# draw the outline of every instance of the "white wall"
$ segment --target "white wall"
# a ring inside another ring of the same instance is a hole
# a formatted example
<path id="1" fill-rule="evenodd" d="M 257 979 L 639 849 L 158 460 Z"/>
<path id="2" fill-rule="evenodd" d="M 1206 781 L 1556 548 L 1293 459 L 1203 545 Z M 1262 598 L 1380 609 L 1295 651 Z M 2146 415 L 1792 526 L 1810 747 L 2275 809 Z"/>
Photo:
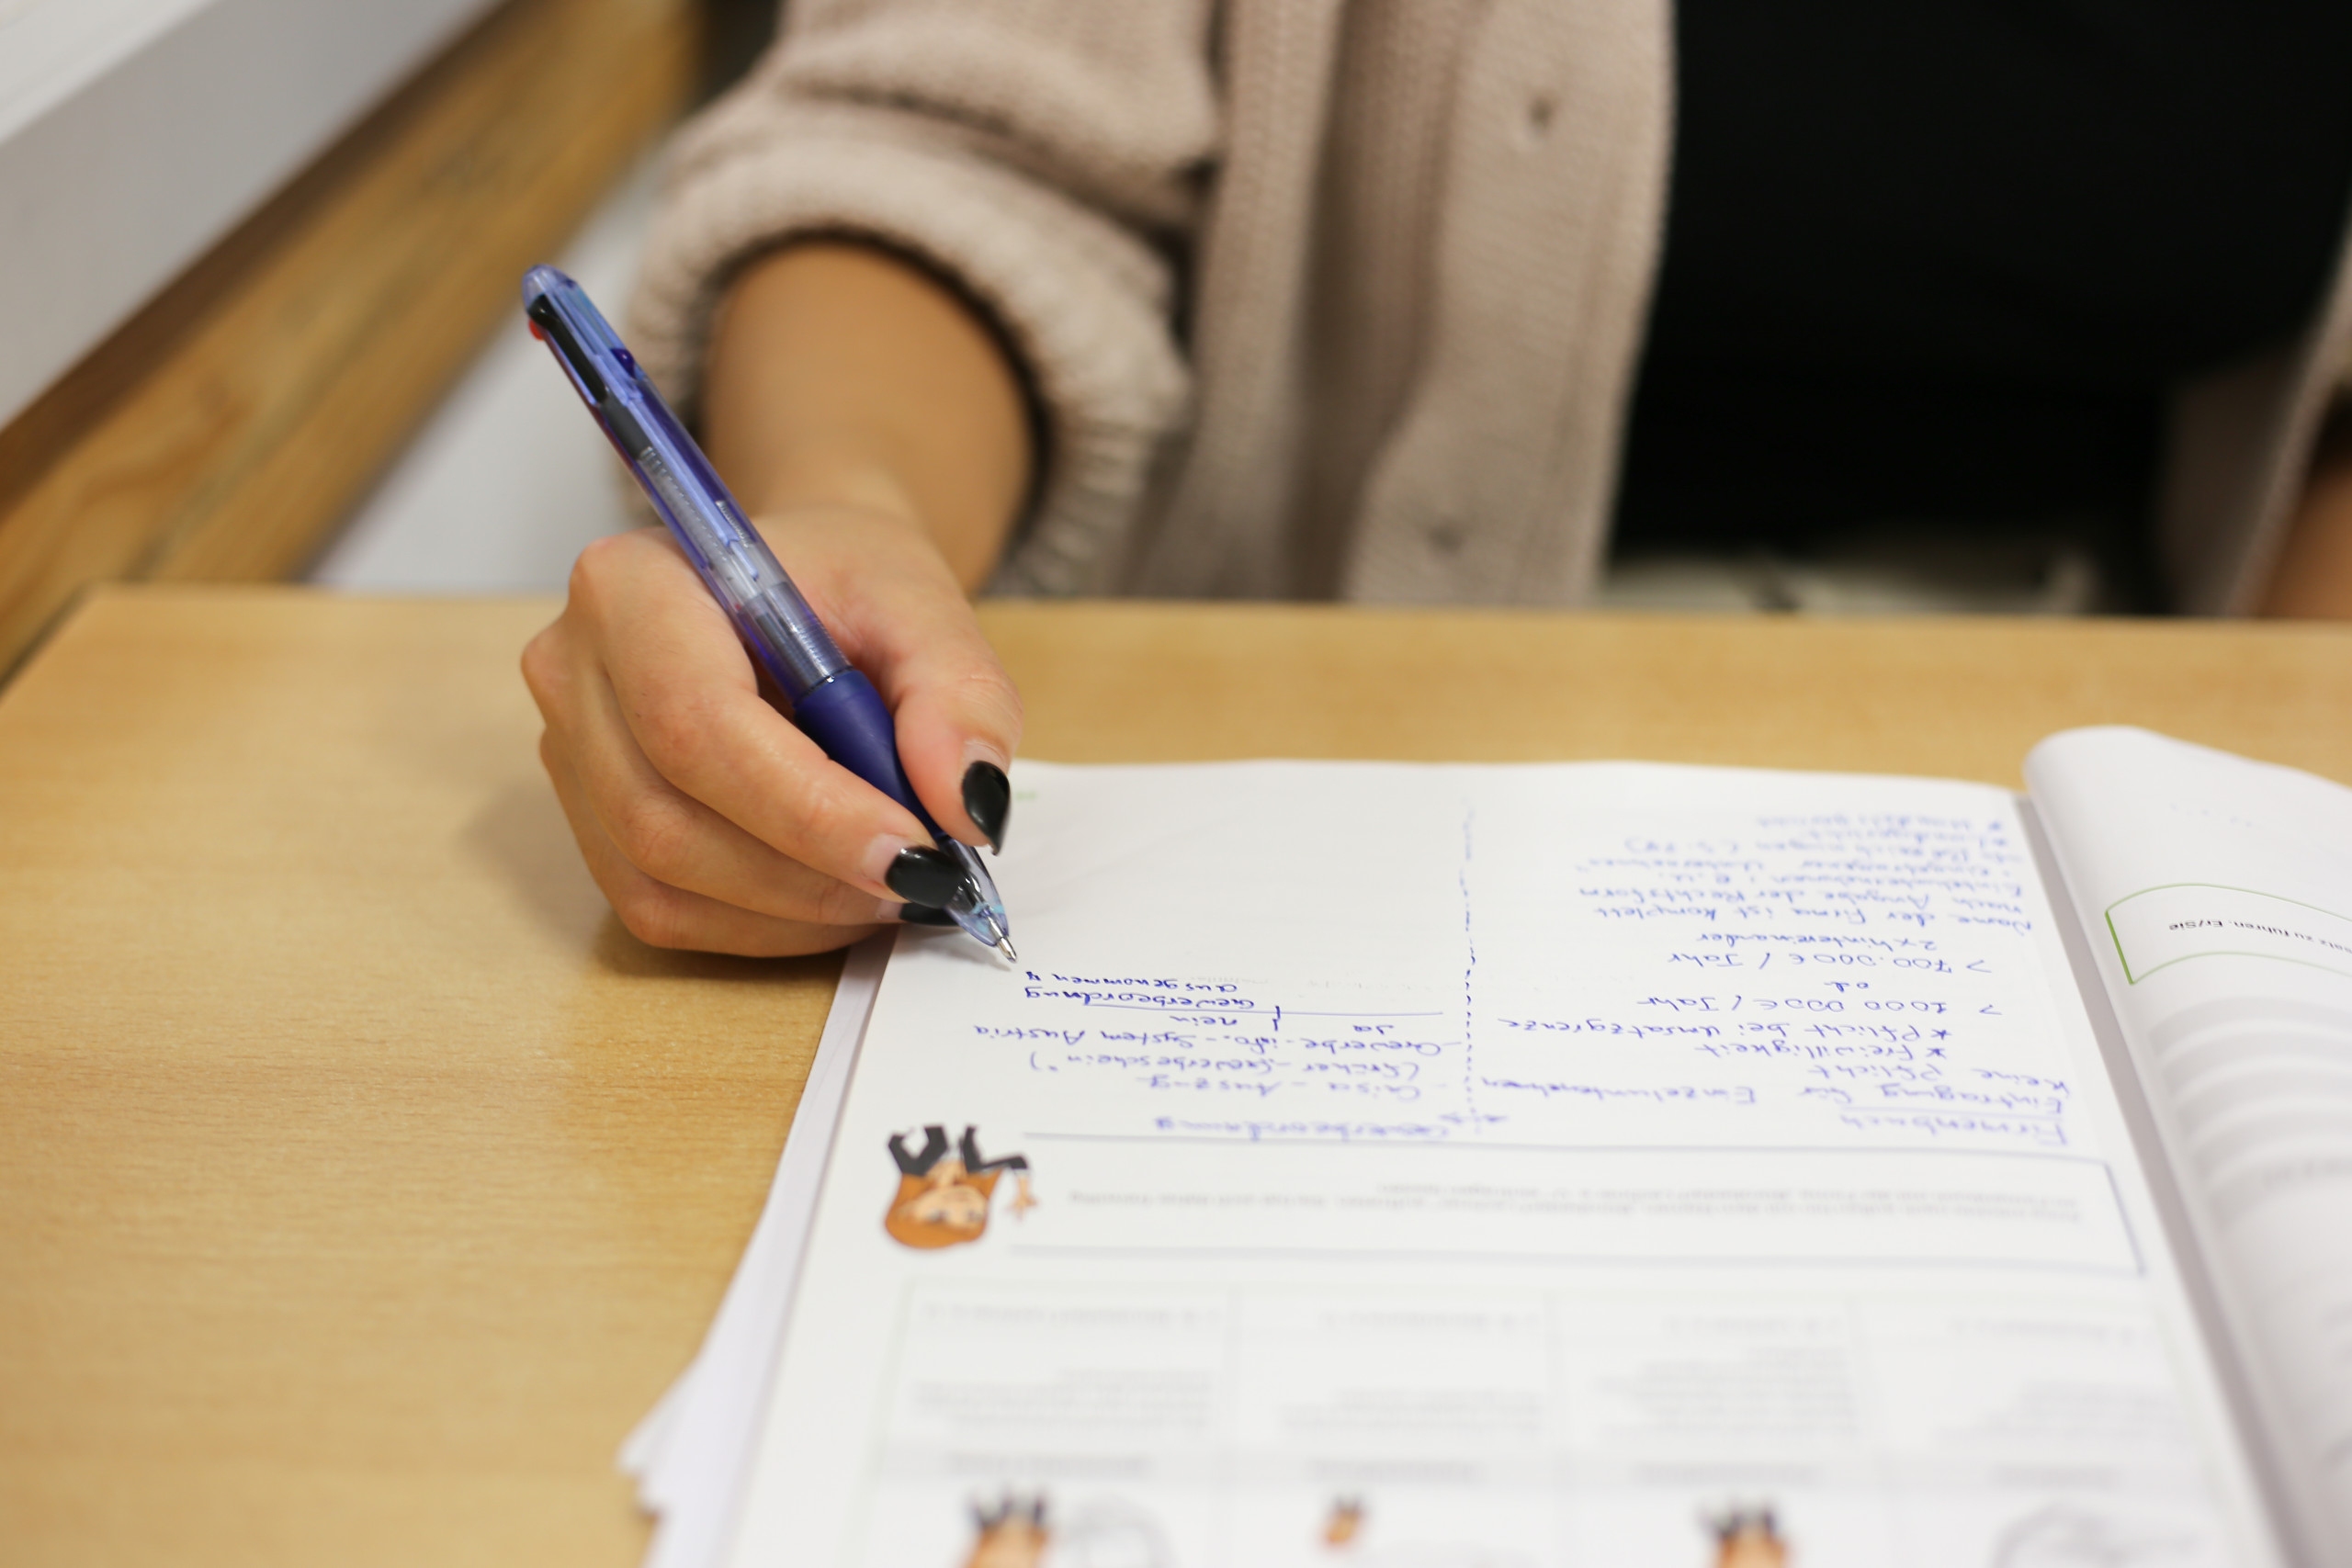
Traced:
<path id="1" fill-rule="evenodd" d="M 5 423 L 464 27 L 488 11 L 495 0 L 0 0 L 0 423 Z"/>
<path id="2" fill-rule="evenodd" d="M 580 548 L 599 536 L 655 522 L 650 511 L 632 509 L 626 472 L 546 348 L 527 334 L 517 289 L 513 310 L 467 375 L 373 491 L 310 573 L 314 583 L 357 592 L 455 593 L 561 592 Z M 556 261 L 616 321 L 633 283 L 653 201 L 655 164 L 650 157 L 603 205 Z"/>

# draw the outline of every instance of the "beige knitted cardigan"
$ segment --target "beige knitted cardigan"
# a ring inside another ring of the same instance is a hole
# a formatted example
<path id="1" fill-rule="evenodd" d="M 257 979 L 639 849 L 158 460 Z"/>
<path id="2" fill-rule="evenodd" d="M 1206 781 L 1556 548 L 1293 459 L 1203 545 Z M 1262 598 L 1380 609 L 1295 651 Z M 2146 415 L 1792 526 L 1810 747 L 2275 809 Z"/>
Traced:
<path id="1" fill-rule="evenodd" d="M 649 370 L 691 411 L 711 308 L 734 266 L 792 236 L 865 235 L 928 260 L 991 311 L 1023 363 L 1043 414 L 1047 457 L 1037 498 L 997 582 L 1004 591 L 1568 604 L 1590 589 L 1604 548 L 1622 433 L 1660 243 L 1671 137 L 1671 0 L 791 0 L 785 34 L 752 76 L 680 136 L 630 321 Z M 2352 355 L 2352 280 L 2343 270 L 2306 335 L 2177 395 L 2161 513 L 2163 558 L 2186 609 L 2243 611 L 2264 583 L 2320 417 Z"/>

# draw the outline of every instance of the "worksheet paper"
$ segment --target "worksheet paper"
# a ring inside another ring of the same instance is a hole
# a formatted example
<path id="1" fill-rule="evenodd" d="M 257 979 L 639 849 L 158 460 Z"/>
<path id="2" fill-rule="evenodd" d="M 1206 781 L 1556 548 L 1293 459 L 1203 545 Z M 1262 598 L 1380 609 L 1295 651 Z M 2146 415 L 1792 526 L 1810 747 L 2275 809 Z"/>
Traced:
<path id="1" fill-rule="evenodd" d="M 657 1520 L 644 1568 L 701 1568 L 718 1561 L 741 1503 L 743 1486 L 824 1168 L 847 1083 L 891 943 L 887 934 L 850 948 L 763 1211 L 708 1332 L 695 1357 L 626 1439 L 619 1456 L 620 1468 L 637 1481 L 639 1505 Z"/>
<path id="2" fill-rule="evenodd" d="M 901 932 L 850 1082 L 729 1559 L 739 1563 L 1100 1565 L 1715 1563 L 1736 1544 L 1792 1564 L 2270 1563 L 2278 1559 L 2007 793 L 1962 784 L 1613 764 L 1521 767 L 1249 763 L 1016 771 L 1015 829 L 998 877 L 1015 916 L 1018 967 L 951 933 Z"/>
<path id="3" fill-rule="evenodd" d="M 2247 1359 L 2320 1561 L 2352 1562 L 2352 793 L 2324 780 L 2131 729 L 2106 728 L 2059 735 L 2035 750 L 2027 768 L 2165 1142 L 2237 1343 L 2251 1348 Z"/>

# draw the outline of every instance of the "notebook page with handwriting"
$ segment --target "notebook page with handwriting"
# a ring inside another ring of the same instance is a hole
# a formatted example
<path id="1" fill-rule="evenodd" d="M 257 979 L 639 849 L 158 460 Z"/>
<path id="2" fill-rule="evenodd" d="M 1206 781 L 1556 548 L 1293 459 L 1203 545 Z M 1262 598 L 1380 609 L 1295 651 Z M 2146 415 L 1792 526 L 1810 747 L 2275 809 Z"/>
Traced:
<path id="1" fill-rule="evenodd" d="M 1474 1563 L 2269 1563 L 2275 1551 L 2098 1060 L 2011 796 L 1983 785 L 1622 764 L 1487 767 L 1269 763 L 1017 770 L 1013 832 L 998 877 L 1016 919 L 1017 968 L 948 933 L 904 932 L 882 983 L 832 1153 L 732 1561 L 906 1565 Z"/>
<path id="2" fill-rule="evenodd" d="M 2352 791 L 2322 779 L 2132 729 L 2110 727 L 2054 736 L 2032 753 L 2028 774 L 2093 942 L 2148 1097 L 2250 1358 L 2302 1466 L 2315 1532 L 2331 1531 L 2336 1553 L 2352 1552 Z"/>

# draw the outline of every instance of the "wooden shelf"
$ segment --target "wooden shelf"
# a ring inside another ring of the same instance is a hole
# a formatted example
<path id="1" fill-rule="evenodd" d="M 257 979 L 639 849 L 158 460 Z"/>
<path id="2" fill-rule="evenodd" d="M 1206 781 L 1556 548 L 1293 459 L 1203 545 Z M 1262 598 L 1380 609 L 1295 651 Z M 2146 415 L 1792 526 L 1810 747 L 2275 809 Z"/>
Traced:
<path id="1" fill-rule="evenodd" d="M 686 101 L 696 73 L 699 8 L 689 0 L 509 0 L 393 96 L 0 433 L 0 672 L 11 668 L 87 585 L 114 579 L 259 581 L 300 570 L 514 303 L 520 272 L 557 250 L 610 185 Z"/>

